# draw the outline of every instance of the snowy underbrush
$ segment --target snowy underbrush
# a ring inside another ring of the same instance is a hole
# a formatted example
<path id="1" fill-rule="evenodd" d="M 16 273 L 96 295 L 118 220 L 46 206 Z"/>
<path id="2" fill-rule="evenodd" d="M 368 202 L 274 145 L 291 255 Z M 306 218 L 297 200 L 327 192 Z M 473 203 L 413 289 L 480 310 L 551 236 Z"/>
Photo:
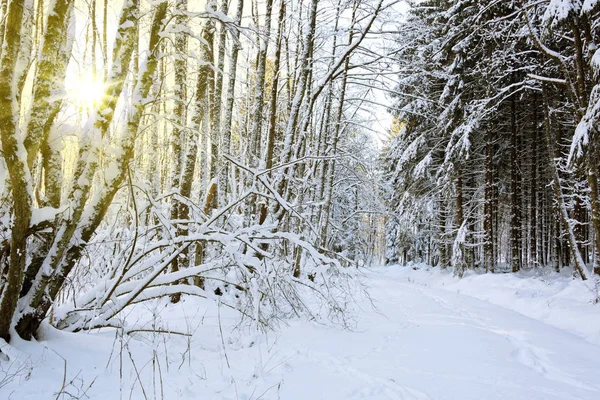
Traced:
<path id="1" fill-rule="evenodd" d="M 169 285 L 162 289 L 161 296 L 134 302 L 117 313 L 109 320 L 100 317 L 111 307 L 98 307 L 100 296 L 93 297 L 90 293 L 104 293 L 91 283 L 83 286 L 79 297 L 69 298 L 41 327 L 38 339 L 28 342 L 15 337 L 10 345 L 0 340 L 0 399 L 154 399 L 193 398 L 243 399 L 276 398 L 281 381 L 281 371 L 290 355 L 274 349 L 278 332 L 307 322 L 321 326 L 351 327 L 355 322 L 354 297 L 365 296 L 355 269 L 346 268 L 339 270 L 307 261 L 303 266 L 303 276 L 310 272 L 312 278 L 293 278 L 289 266 L 283 263 L 263 263 L 269 270 L 256 269 L 248 280 L 241 279 L 234 268 L 219 268 L 205 274 L 205 286 L 203 290 L 191 285 Z M 64 315 L 78 315 L 81 322 L 97 324 L 73 333 L 72 324 L 61 330 L 55 327 Z M 181 289 L 185 286 L 195 287 L 184 291 L 180 301 L 173 305 L 168 294 L 172 292 L 172 286 Z M 81 304 L 84 299 L 90 306 L 84 313 Z"/>
<path id="2" fill-rule="evenodd" d="M 345 325 L 348 305 L 352 303 L 352 294 L 359 290 L 354 269 L 341 267 L 337 261 L 319 254 L 307 243 L 285 232 L 273 233 L 267 226 L 258 230 L 247 230 L 233 234 L 217 233 L 196 234 L 178 239 L 174 243 L 159 241 L 148 244 L 126 246 L 118 256 L 108 257 L 102 262 L 97 257 L 93 264 L 74 275 L 73 284 L 67 289 L 61 303 L 55 305 L 50 318 L 51 324 L 60 329 L 73 332 L 105 327 L 128 328 L 129 320 L 122 317 L 128 314 L 131 307 L 149 301 L 183 295 L 193 296 L 205 299 L 215 307 L 219 305 L 236 311 L 242 321 L 267 329 L 275 327 L 279 321 L 298 317 L 316 320 L 325 320 Z M 292 257 L 279 257 L 259 247 L 268 242 L 272 248 L 289 243 L 307 254 L 298 277 L 293 275 L 294 265 Z M 188 245 L 208 242 L 210 247 L 199 264 L 172 272 L 170 265 L 173 259 L 186 253 L 182 260 L 193 254 Z M 111 254 L 104 248 L 99 254 Z"/>
<path id="3" fill-rule="evenodd" d="M 517 312 L 582 337 L 595 344 L 600 344 L 600 306 L 598 302 L 600 290 L 600 279 L 596 276 L 585 282 L 572 276 L 572 270 L 566 268 L 559 274 L 549 267 L 522 271 L 518 273 L 487 274 L 482 272 L 466 271 L 462 279 L 453 276 L 452 270 L 443 270 L 422 264 L 414 264 L 407 266 L 398 266 L 380 267 L 393 275 L 421 285 L 467 295 Z"/>
<path id="4" fill-rule="evenodd" d="M 249 192 L 207 216 L 202 208 L 186 198 L 174 196 L 188 208 L 189 217 L 184 220 L 171 220 L 168 204 L 153 200 L 142 201 L 132 196 L 134 206 L 126 212 L 114 207 L 111 216 L 86 247 L 85 254 L 71 273 L 50 313 L 49 323 L 62 330 L 74 332 L 107 327 L 114 327 L 130 330 L 124 323 L 131 307 L 151 300 L 169 298 L 175 302 L 183 295 L 199 297 L 208 300 L 214 306 L 218 305 L 235 310 L 242 320 L 267 330 L 277 325 L 277 321 L 301 317 L 316 320 L 325 320 L 347 325 L 346 310 L 356 290 L 355 268 L 344 268 L 344 261 L 326 249 L 317 248 L 293 230 L 286 231 L 279 229 L 276 222 L 258 224 L 238 213 L 252 198 L 254 192 Z M 291 206 L 281 200 L 282 207 L 291 210 Z"/>
<path id="5" fill-rule="evenodd" d="M 364 293 L 357 272 L 343 258 L 306 240 L 300 229 L 279 229 L 277 219 L 271 217 L 261 224 L 240 213 L 257 194 L 252 190 L 226 205 L 209 213 L 189 199 L 172 194 L 188 208 L 187 218 L 171 220 L 169 203 L 136 195 L 131 188 L 131 204 L 115 205 L 90 242 L 86 243 L 83 254 L 69 274 L 37 334 L 37 341 L 22 341 L 15 331 L 10 345 L 0 342 L 0 398 L 87 398 L 92 387 L 107 384 L 111 389 L 100 398 L 204 398 L 227 389 L 227 398 L 259 398 L 261 391 L 240 397 L 234 381 L 238 379 L 246 384 L 263 373 L 273 360 L 262 360 L 262 348 L 269 345 L 268 337 L 272 332 L 301 320 L 350 328 L 355 322 L 352 311 L 356 297 Z M 228 353 L 233 348 L 244 360 L 241 372 Z M 19 391 L 19 385 L 30 378 L 36 381 L 27 395 Z M 310 226 L 308 222 L 281 199 L 278 205 Z M 265 391 L 277 383 L 263 380 L 254 389 Z M 211 383 L 205 391 L 193 387 L 205 380 Z M 249 366 L 247 360 L 257 360 Z"/>

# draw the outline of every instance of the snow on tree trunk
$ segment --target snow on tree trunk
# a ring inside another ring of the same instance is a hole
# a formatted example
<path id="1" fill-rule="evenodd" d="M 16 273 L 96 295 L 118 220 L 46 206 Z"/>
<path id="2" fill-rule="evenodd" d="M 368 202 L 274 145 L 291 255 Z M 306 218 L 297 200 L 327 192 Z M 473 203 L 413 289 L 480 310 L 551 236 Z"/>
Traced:
<path id="1" fill-rule="evenodd" d="M 129 173 L 129 164 L 134 157 L 135 141 L 153 80 L 159 57 L 158 45 L 165 20 L 167 2 L 163 1 L 156 6 L 151 27 L 149 42 L 150 51 L 137 79 L 132 100 L 132 109 L 119 144 L 120 153 L 110 165 L 111 170 L 100 189 L 99 194 L 87 205 L 79 198 L 80 206 L 73 211 L 77 218 L 67 224 L 63 224 L 59 230 L 52 250 L 45 261 L 31 288 L 19 301 L 19 317 L 16 327 L 18 334 L 25 338 L 31 337 L 36 331 L 71 270 L 80 257 L 86 245 L 102 221 L 115 195 Z M 108 78 L 112 84 L 109 94 L 116 91 L 115 78 L 119 76 L 126 76 L 133 49 L 136 29 L 133 21 L 137 19 L 138 5 L 136 0 L 130 0 L 124 4 L 119 30 L 124 30 L 117 37 L 115 45 L 115 63 Z M 89 181 L 82 184 L 72 197 L 76 198 L 90 188 L 92 175 L 88 175 L 97 168 L 97 162 L 90 162 L 87 167 L 86 175 L 78 175 L 81 181 L 83 177 L 88 177 Z M 108 112 L 103 113 L 103 119 L 96 120 L 95 132 L 101 133 L 108 127 L 106 118 L 113 112 L 117 99 L 110 99 Z M 77 230 L 80 241 L 70 241 Z M 123 53 L 126 57 L 117 57 Z M 80 160 L 79 165 L 85 164 Z"/>
<path id="2" fill-rule="evenodd" d="M 0 338 L 9 341 L 10 337 L 9 331 L 12 325 L 14 312 L 16 308 L 26 263 L 27 251 L 27 231 L 29 227 L 32 211 L 32 195 L 31 178 L 26 158 L 26 153 L 19 135 L 17 96 L 15 79 L 19 76 L 16 67 L 19 57 L 19 52 L 24 1 L 12 0 L 8 7 L 7 14 L 2 17 L 6 19 L 6 31 L 11 33 L 6 35 L 0 60 L 0 137 L 4 159 L 8 170 L 12 199 L 12 217 L 9 258 L 6 283 L 2 290 L 0 301 Z"/>

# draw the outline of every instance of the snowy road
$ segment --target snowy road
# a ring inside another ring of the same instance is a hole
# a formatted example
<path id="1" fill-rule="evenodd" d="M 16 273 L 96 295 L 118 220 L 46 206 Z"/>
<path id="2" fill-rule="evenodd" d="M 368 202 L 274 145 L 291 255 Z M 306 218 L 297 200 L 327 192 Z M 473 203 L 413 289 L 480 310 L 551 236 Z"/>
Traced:
<path id="1" fill-rule="evenodd" d="M 225 339 L 221 341 L 217 315 L 202 311 L 194 299 L 186 299 L 181 313 L 174 308 L 162 313 L 162 322 L 181 331 L 187 326 L 193 334 L 191 341 L 179 336 L 139 335 L 117 340 L 113 331 L 71 334 L 48 329 L 43 343 L 17 343 L 17 349 L 31 360 L 32 372 L 0 390 L 0 399 L 54 399 L 61 387 L 66 365 L 67 391 L 81 398 L 99 399 L 194 399 L 239 400 L 277 399 L 290 400 L 406 400 L 445 399 L 468 400 L 600 399 L 600 347 L 580 337 L 509 310 L 472 297 L 415 283 L 409 270 L 379 268 L 367 273 L 365 279 L 378 312 L 365 302 L 357 317 L 358 327 L 353 331 L 298 321 L 280 331 L 260 336 L 229 329 L 236 321 L 231 315 L 221 314 Z"/>
<path id="2" fill-rule="evenodd" d="M 372 296 L 381 313 L 365 312 L 356 332 L 334 332 L 330 329 L 304 327 L 300 331 L 284 333 L 279 346 L 293 347 L 296 340 L 300 349 L 291 370 L 285 374 L 281 399 L 511 399 L 600 399 L 600 348 L 578 337 L 506 309 L 473 298 L 412 283 L 389 274 L 369 273 Z"/>

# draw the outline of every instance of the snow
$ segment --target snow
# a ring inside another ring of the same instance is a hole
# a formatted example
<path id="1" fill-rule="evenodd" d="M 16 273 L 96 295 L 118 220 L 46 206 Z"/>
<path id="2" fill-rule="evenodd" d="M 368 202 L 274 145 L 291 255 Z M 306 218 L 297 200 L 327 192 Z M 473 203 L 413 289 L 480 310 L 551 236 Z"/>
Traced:
<path id="1" fill-rule="evenodd" d="M 255 327 L 240 324 L 233 311 L 203 299 L 186 297 L 177 306 L 162 300 L 132 307 L 126 318 L 131 330 L 159 328 L 173 333 L 132 332 L 123 336 L 110 329 L 81 333 L 61 332 L 45 324 L 40 342 L 26 342 L 16 339 L 12 345 L 0 344 L 2 351 L 10 360 L 0 359 L 2 370 L 20 371 L 15 379 L 0 389 L 0 398 L 21 399 L 55 398 L 62 387 L 73 396 L 94 399 L 274 399 L 295 400 L 318 399 L 547 399 L 599 399 L 600 387 L 594 372 L 600 369 L 600 306 L 591 303 L 595 295 L 569 276 L 553 273 L 484 275 L 469 273 L 461 280 L 437 269 L 393 266 L 364 271 L 364 283 L 368 286 L 373 305 L 365 294 L 356 293 L 357 308 L 349 317 L 356 321 L 355 329 L 347 330 L 334 326 L 296 320 L 274 332 L 258 333 Z"/>
<path id="2" fill-rule="evenodd" d="M 54 220 L 58 214 L 63 212 L 67 209 L 64 206 L 58 209 L 51 207 L 44 207 L 32 210 L 32 213 L 30 222 L 30 226 L 35 226 L 42 223 Z"/>
<path id="3" fill-rule="evenodd" d="M 591 12 L 595 6 L 596 7 L 600 1 L 600 0 L 584 0 L 584 2 L 582 8 L 582 13 L 584 13 Z"/>
<path id="4" fill-rule="evenodd" d="M 582 5 L 580 0 L 551 0 L 549 5 L 547 7 L 543 18 L 546 23 L 550 22 L 553 26 L 565 20 L 571 16 L 579 14 L 581 11 Z"/>
<path id="5" fill-rule="evenodd" d="M 571 163 L 574 157 L 581 157 L 583 154 L 583 147 L 588 145 L 590 138 L 590 134 L 595 129 L 597 129 L 595 125 L 596 125 L 600 115 L 600 85 L 594 86 L 590 95 L 589 104 L 585 114 L 576 127 L 571 144 L 569 155 L 567 162 Z M 598 50 L 595 54 L 599 54 Z"/>
<path id="6" fill-rule="evenodd" d="M 121 171 L 117 162 L 113 160 L 109 164 L 105 171 L 105 178 L 106 182 L 112 182 L 120 175 Z"/>
<path id="7" fill-rule="evenodd" d="M 120 31 L 121 30 L 124 30 L 128 28 L 134 27 L 135 25 L 136 24 L 132 21 L 130 20 L 127 20 L 119 26 Z"/>
<path id="8" fill-rule="evenodd" d="M 596 304 L 600 299 L 600 284 L 599 280 L 589 284 L 578 279 L 573 279 L 569 270 L 560 274 L 546 269 L 523 271 L 517 274 L 478 274 L 468 270 L 462 280 L 454 277 L 451 272 L 419 265 L 418 269 L 404 268 L 398 271 L 398 275 L 417 284 L 453 292 L 473 297 L 517 312 L 544 323 L 571 333 L 600 346 L 600 304 Z"/>
<path id="9" fill-rule="evenodd" d="M 598 74 L 600 73 L 600 49 L 597 49 L 592 57 L 590 64 L 592 67 L 595 73 Z"/>

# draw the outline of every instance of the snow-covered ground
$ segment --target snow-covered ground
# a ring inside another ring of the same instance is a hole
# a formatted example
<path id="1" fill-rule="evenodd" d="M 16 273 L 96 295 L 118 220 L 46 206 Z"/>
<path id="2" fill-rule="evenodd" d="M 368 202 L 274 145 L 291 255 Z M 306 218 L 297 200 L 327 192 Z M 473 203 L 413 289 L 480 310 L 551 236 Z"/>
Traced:
<path id="1" fill-rule="evenodd" d="M 176 306 L 160 303 L 133 310 L 127 321 L 149 321 L 192 336 L 141 332 L 120 337 L 110 330 L 71 334 L 45 327 L 41 342 L 14 341 L 12 348 L 2 344 L 2 349 L 11 359 L 0 361 L 3 370 L 15 375 L 8 384 L 2 382 L 4 374 L 0 373 L 0 399 L 51 399 L 57 398 L 124 399 L 281 399 L 285 400 L 340 399 L 600 399 L 600 305 L 591 303 L 597 294 L 579 282 L 558 274 L 522 275 L 470 275 L 459 281 L 448 273 L 426 268 L 380 267 L 365 272 L 364 278 L 374 305 L 363 294 L 357 294 L 359 306 L 353 316 L 357 326 L 351 331 L 310 322 L 294 321 L 275 332 L 260 334 L 246 326 L 237 326 L 237 318 L 229 309 L 210 307 L 200 299 L 188 298 Z"/>

